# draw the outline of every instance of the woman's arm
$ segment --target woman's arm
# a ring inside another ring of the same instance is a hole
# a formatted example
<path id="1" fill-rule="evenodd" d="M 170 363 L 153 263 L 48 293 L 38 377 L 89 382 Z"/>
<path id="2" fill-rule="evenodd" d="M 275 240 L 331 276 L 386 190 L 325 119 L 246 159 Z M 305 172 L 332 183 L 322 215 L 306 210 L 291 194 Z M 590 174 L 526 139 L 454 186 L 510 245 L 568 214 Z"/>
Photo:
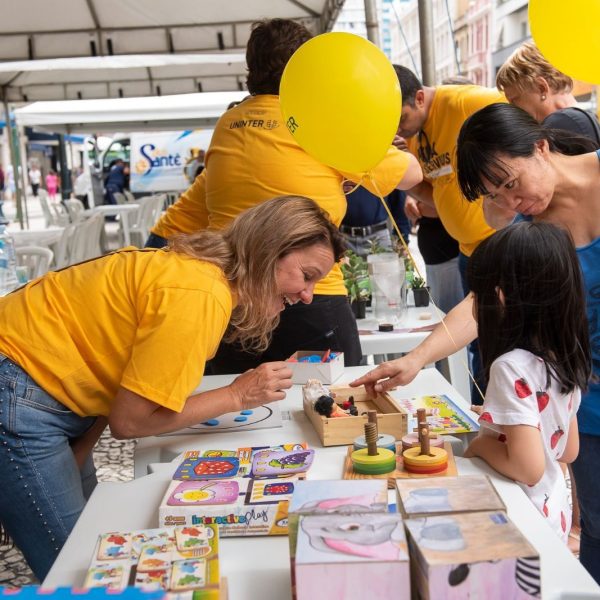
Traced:
<path id="1" fill-rule="evenodd" d="M 188 398 L 183 409 L 180 413 L 161 406 L 142 396 L 123 387 L 119 388 L 108 420 L 113 436 L 118 439 L 126 439 L 149 436 L 169 432 L 200 423 L 223 414 L 257 406 L 286 398 L 283 390 L 291 388 L 292 372 L 284 361 L 263 364 L 239 376 L 228 386 L 197 394 Z"/>
<path id="2" fill-rule="evenodd" d="M 575 417 L 570 420 L 568 435 L 565 449 L 562 455 L 558 460 L 563 463 L 572 463 L 577 458 L 579 451 L 579 439 L 577 419 Z"/>
<path id="3" fill-rule="evenodd" d="M 545 456 L 540 431 L 535 427 L 527 425 L 506 425 L 502 428 L 507 440 L 502 442 L 492 435 L 481 433 L 472 441 L 464 455 L 465 458 L 476 457 L 481 458 L 502 475 L 530 486 L 535 485 L 543 476 L 545 469 Z"/>
<path id="4" fill-rule="evenodd" d="M 473 314 L 473 304 L 472 295 L 469 295 L 451 311 L 423 342 L 408 354 L 398 359 L 383 363 L 362 377 L 350 383 L 354 388 L 363 384 L 372 396 L 376 392 L 386 391 L 399 385 L 405 385 L 411 382 L 417 374 L 425 365 L 433 363 L 454 353 L 465 346 L 477 337 L 477 326 Z"/>
<path id="5" fill-rule="evenodd" d="M 71 448 L 78 466 L 81 469 L 90 453 L 93 449 L 108 424 L 108 419 L 103 416 L 98 416 L 90 429 L 81 436 L 71 442 Z"/>

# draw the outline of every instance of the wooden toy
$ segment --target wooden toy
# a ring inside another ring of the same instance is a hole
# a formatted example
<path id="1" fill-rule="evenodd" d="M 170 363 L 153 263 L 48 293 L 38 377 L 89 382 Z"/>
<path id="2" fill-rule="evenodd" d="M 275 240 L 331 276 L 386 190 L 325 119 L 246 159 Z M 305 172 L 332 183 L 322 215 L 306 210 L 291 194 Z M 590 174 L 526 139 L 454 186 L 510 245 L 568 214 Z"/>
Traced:
<path id="1" fill-rule="evenodd" d="M 367 598 L 410 598 L 410 577 L 407 548 L 403 524 L 399 515 L 370 513 L 353 515 L 301 516 L 297 540 L 295 566 L 296 600 L 329 600 L 333 598 L 348 600 L 363 600 Z"/>
<path id="2" fill-rule="evenodd" d="M 386 434 L 378 434 L 376 443 L 378 448 L 385 448 L 395 453 L 396 451 L 396 440 L 393 436 Z M 367 447 L 365 436 L 364 435 L 358 437 L 354 440 L 353 447 L 354 450 L 362 449 Z"/>
<path id="3" fill-rule="evenodd" d="M 442 598 L 484 598 L 488 600 L 522 600 L 541 597 L 541 585 L 539 555 L 503 512 L 475 512 L 404 520 L 409 546 L 411 569 L 411 578 L 414 596 L 426 600 Z"/>
<path id="4" fill-rule="evenodd" d="M 296 483 L 305 476 L 312 463 L 315 451 L 307 448 L 305 444 L 285 444 L 277 447 L 239 448 L 235 451 L 226 450 L 187 451 L 175 473 L 174 480 L 169 486 L 159 507 L 159 524 L 163 526 L 215 524 L 219 526 L 221 537 L 260 535 L 286 535 L 288 531 L 287 524 L 288 505 Z"/>
<path id="5" fill-rule="evenodd" d="M 289 544 L 292 580 L 292 592 L 294 592 L 294 568 L 298 527 L 300 518 L 309 515 L 347 515 L 373 513 L 387 514 L 388 508 L 388 495 L 386 482 L 379 480 L 351 481 L 337 480 L 333 481 L 323 480 L 304 480 L 297 482 L 289 507 Z"/>
<path id="6" fill-rule="evenodd" d="M 364 387 L 358 388 L 352 388 L 348 386 L 332 386 L 327 391 L 334 399 L 336 403 L 342 405 L 352 396 L 358 415 L 345 418 L 327 418 L 317 413 L 314 407 L 315 402 L 319 396 L 315 397 L 314 389 L 318 386 L 323 387 L 320 381 L 312 380 L 303 387 L 303 405 L 305 413 L 315 428 L 323 445 L 328 446 L 353 444 L 355 438 L 364 434 L 364 424 L 367 420 L 367 410 L 374 410 L 377 415 L 377 424 L 379 433 L 385 433 L 399 439 L 408 432 L 408 422 L 409 416 L 406 410 L 399 407 L 389 393 L 379 393 L 374 399 L 370 398 Z"/>
<path id="7" fill-rule="evenodd" d="M 389 489 L 395 489 L 395 480 L 401 478 L 415 478 L 447 476 L 457 476 L 457 471 L 456 466 L 451 445 L 446 441 L 443 446 L 447 453 L 448 461 L 447 470 L 433 474 L 428 474 L 410 473 L 404 468 L 404 464 L 400 443 L 397 443 L 396 466 L 395 470 L 386 474 L 370 475 L 358 473 L 354 471 L 352 463 L 351 455 L 354 450 L 352 446 L 349 447 L 347 453 L 342 475 L 343 479 L 355 480 L 372 478 L 379 479 L 387 479 L 387 484 Z"/>
<path id="8" fill-rule="evenodd" d="M 101 535 L 97 542 L 84 584 L 87 588 L 101 587 L 113 590 L 119 590 L 130 584 L 144 591 L 160 591 L 163 598 L 177 595 L 178 600 L 183 600 L 182 592 L 189 593 L 189 598 L 217 600 L 224 597 L 221 592 L 218 556 L 219 537 L 217 525 L 199 525 L 191 527 L 152 529 L 127 532 L 113 532 Z"/>
<path id="9" fill-rule="evenodd" d="M 367 448 L 352 451 L 351 457 L 353 468 L 355 472 L 363 474 L 378 474 L 389 473 L 395 469 L 396 461 L 395 453 L 385 448 L 379 448 L 377 445 L 377 425 L 373 422 L 369 422 L 365 424 L 365 436 Z"/>
<path id="10" fill-rule="evenodd" d="M 403 451 L 404 468 L 410 473 L 423 474 L 433 474 L 446 471 L 448 464 L 448 452 L 443 448 L 439 448 L 431 447 L 429 436 L 429 427 L 426 421 L 419 422 L 419 446 L 414 447 Z"/>
<path id="11" fill-rule="evenodd" d="M 396 480 L 397 503 L 398 511 L 405 518 L 421 517 L 454 513 L 489 511 L 502 511 L 506 510 L 503 502 L 487 476 L 478 475 L 466 476 L 456 477 L 444 477 Z"/>
<path id="12" fill-rule="evenodd" d="M 0 598 L 4 598 L 14 600 L 45 600 L 49 598 L 53 600 L 108 600 L 162 600 L 165 596 L 164 591 L 146 591 L 141 589 L 130 587 L 120 590 L 98 587 L 90 589 L 72 588 L 63 587 L 53 589 L 43 588 L 37 586 L 27 586 L 19 588 L 0 587 Z"/>

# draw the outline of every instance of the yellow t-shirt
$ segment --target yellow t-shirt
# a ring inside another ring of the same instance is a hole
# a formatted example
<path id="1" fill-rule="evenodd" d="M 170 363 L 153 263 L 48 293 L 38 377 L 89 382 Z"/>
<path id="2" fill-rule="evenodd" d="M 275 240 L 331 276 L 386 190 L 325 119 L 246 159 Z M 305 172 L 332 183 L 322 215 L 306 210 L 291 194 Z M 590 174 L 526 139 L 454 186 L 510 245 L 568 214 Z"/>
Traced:
<path id="1" fill-rule="evenodd" d="M 230 318 L 233 305 L 232 294 L 221 270 L 213 265 L 185 255 L 165 250 L 125 250 L 48 275 L 32 282 L 19 291 L 0 299 L 0 351 L 19 365 L 48 393 L 65 406 L 82 416 L 108 415 L 118 388 L 122 386 L 162 406 L 180 412 L 191 392 L 201 381 L 206 360 L 213 357 Z"/>
<path id="2" fill-rule="evenodd" d="M 153 228 L 151 232 L 166 238 L 178 232 L 191 232 L 202 228 L 223 229 L 241 212 L 261 202 L 280 195 L 302 195 L 315 200 L 329 215 L 338 228 L 346 212 L 346 200 L 341 185 L 344 178 L 359 182 L 360 173 L 341 173 L 321 163 L 306 153 L 297 143 L 284 125 L 278 96 L 260 95 L 248 98 L 224 114 L 217 124 L 205 160 L 206 168 L 193 184 L 163 216 Z M 391 147 L 385 158 L 372 172 L 380 193 L 385 196 L 393 190 L 403 177 L 410 163 L 406 154 Z M 338 265 L 315 287 L 315 294 L 347 295 L 340 269 Z M 365 187 L 375 194 L 375 190 L 370 182 L 364 182 Z"/>
<path id="3" fill-rule="evenodd" d="M 409 149 L 417 157 L 423 169 L 424 177 L 433 185 L 433 197 L 438 214 L 444 226 L 450 235 L 459 242 L 460 249 L 465 255 L 470 256 L 479 243 L 491 235 L 494 231 L 486 222 L 483 214 L 481 198 L 473 202 L 469 202 L 462 196 L 456 176 L 456 144 L 459 132 L 464 122 L 469 116 L 487 105 L 497 102 L 506 102 L 505 97 L 495 89 L 472 85 L 446 85 L 437 87 L 426 123 L 422 131 L 409 140 Z"/>

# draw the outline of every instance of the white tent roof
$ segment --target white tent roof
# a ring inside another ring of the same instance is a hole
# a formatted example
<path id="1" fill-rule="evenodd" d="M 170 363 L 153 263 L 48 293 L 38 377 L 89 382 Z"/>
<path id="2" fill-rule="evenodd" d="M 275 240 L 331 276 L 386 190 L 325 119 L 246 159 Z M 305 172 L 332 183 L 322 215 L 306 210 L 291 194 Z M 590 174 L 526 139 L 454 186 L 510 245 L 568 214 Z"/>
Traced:
<path id="1" fill-rule="evenodd" d="M 240 100 L 246 96 L 247 92 L 213 92 L 156 97 L 124 98 L 97 100 L 74 100 L 47 102 L 36 102 L 14 111 L 18 125 L 33 126 L 57 133 L 96 133 L 101 132 L 155 130 L 165 129 L 169 130 L 188 129 L 212 126 L 223 113 L 230 102 Z"/>
<path id="2" fill-rule="evenodd" d="M 12 65 L 0 65 L 0 83 L 9 102 L 163 95 L 204 91 L 238 91 L 244 88 L 245 66 L 243 57 L 252 22 L 265 18 L 289 18 L 303 23 L 315 34 L 330 30 L 345 0 L 158 0 L 20 0 L 9 10 L 3 11 L 0 21 L 0 63 L 11 61 Z M 57 58 L 95 59 L 76 69 L 77 63 L 64 63 L 57 69 L 42 61 Z M 184 56 L 177 64 L 149 55 Z M 129 66 L 115 66 L 115 59 L 130 58 Z M 207 59 L 198 62 L 198 55 L 208 55 Z"/>

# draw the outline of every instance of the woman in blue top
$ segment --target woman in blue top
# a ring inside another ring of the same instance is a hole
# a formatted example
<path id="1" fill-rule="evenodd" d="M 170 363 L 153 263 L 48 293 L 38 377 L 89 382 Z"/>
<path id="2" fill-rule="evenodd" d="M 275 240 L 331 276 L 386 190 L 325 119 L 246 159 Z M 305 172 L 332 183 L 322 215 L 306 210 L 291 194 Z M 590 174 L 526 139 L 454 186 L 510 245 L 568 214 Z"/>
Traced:
<path id="1" fill-rule="evenodd" d="M 576 247 L 584 278 L 594 374 L 579 409 L 580 453 L 573 467 L 579 498 L 582 525 L 580 561 L 600 584 L 600 477 L 597 472 L 600 461 L 600 313 L 600 153 L 592 150 L 591 141 L 560 130 L 546 129 L 524 111 L 511 104 L 492 104 L 472 115 L 464 124 L 458 139 L 457 154 L 458 178 L 461 189 L 467 199 L 473 200 L 483 194 L 486 214 L 493 214 L 495 227 L 510 224 L 518 214 L 557 225 L 568 230 Z M 384 364 L 352 383 L 380 391 L 410 382 L 422 367 L 452 353 L 476 338 L 477 328 L 473 316 L 472 297 L 468 296 L 423 343 L 405 357 Z M 560 328 L 562 323 L 548 323 L 548 327 Z"/>

